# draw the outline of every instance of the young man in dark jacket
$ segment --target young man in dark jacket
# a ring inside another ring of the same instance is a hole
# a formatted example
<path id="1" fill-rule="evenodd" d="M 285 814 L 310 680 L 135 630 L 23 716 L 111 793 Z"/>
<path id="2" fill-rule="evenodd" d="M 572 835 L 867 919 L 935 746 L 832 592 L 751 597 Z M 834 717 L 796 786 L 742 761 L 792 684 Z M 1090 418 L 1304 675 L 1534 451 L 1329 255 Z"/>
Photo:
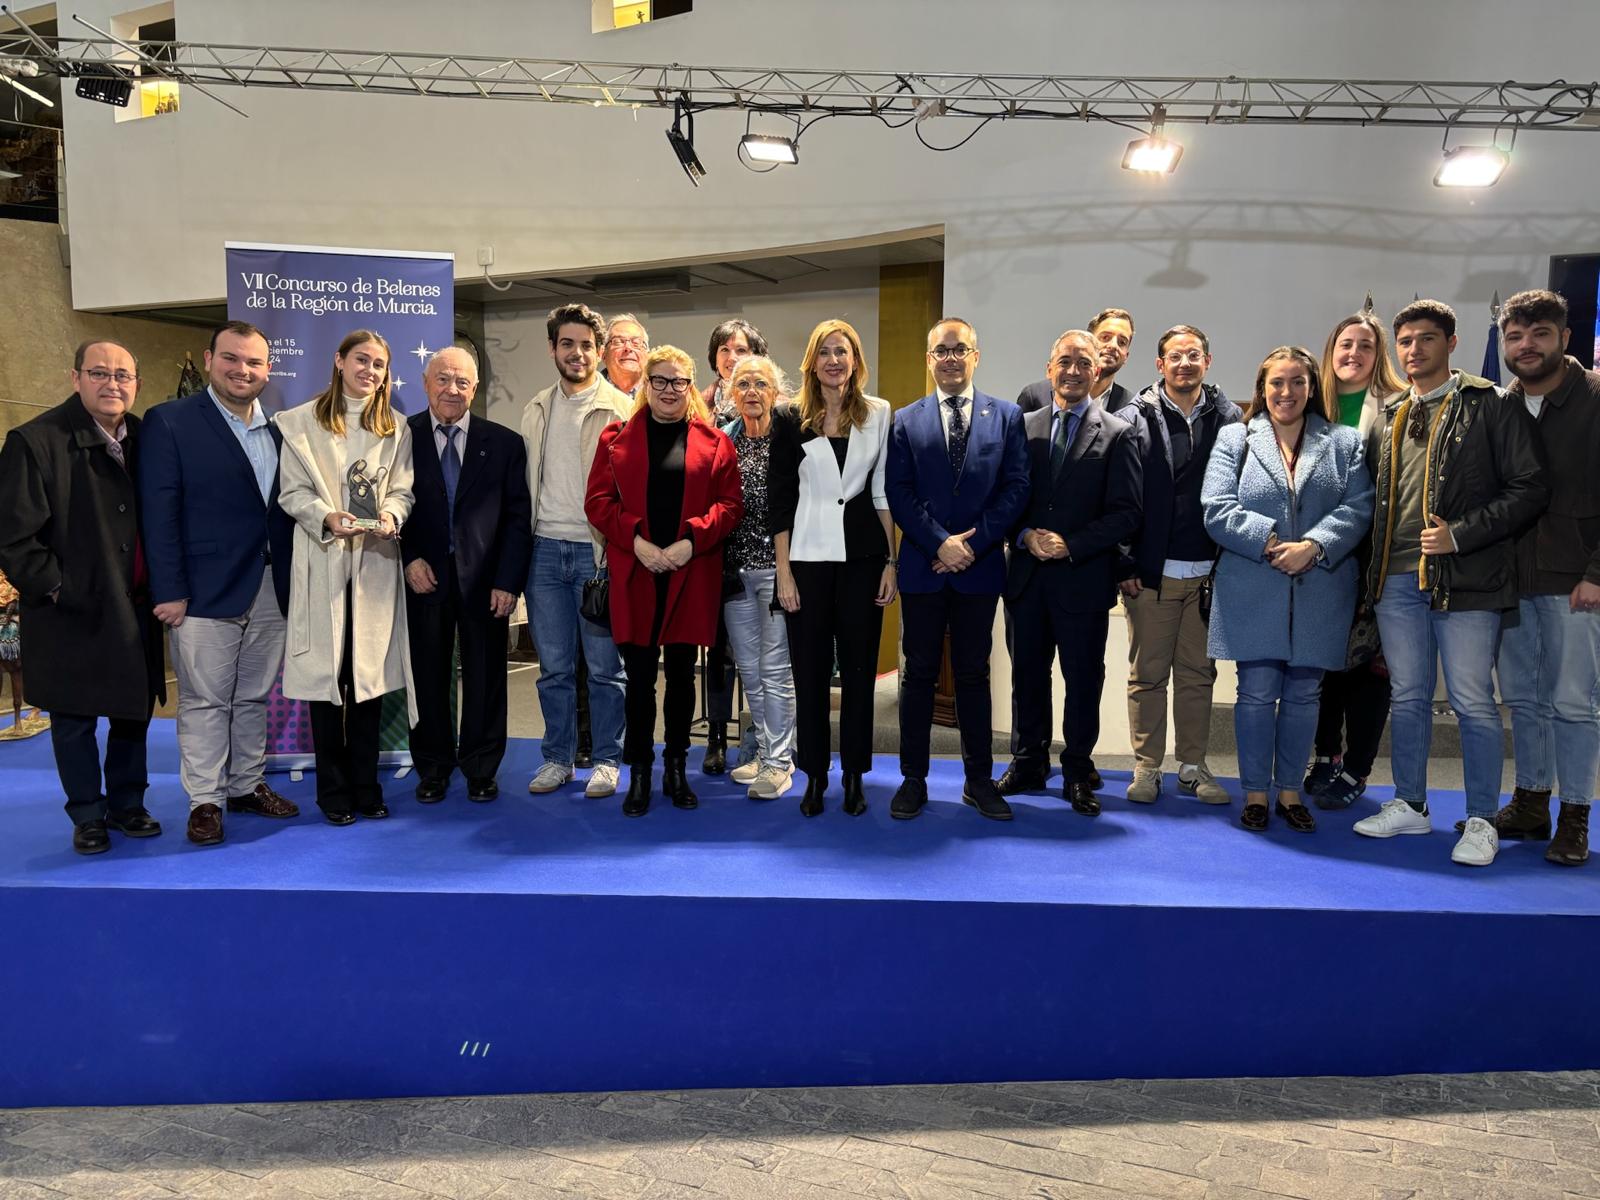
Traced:
<path id="1" fill-rule="evenodd" d="M 1548 838 L 1551 833 L 1551 784 L 1559 784 L 1560 815 L 1546 859 L 1561 865 L 1579 865 L 1588 858 L 1588 816 L 1600 753 L 1600 721 L 1594 700 L 1600 680 L 1600 433 L 1600 376 L 1564 353 L 1569 339 L 1566 302 L 1556 293 L 1532 289 L 1513 296 L 1504 305 L 1499 319 L 1506 365 L 1515 378 L 1507 395 L 1531 414 L 1548 463 L 1551 500 L 1547 511 L 1517 539 L 1515 555 L 1519 599 L 1517 621 L 1503 630 L 1497 662 L 1501 696 L 1511 710 L 1516 784 L 1511 802 L 1493 821 L 1500 838 Z"/>
<path id="2" fill-rule="evenodd" d="M 1543 455 L 1528 411 L 1486 380 L 1450 369 L 1449 358 L 1456 344 L 1454 311 L 1441 302 L 1421 299 L 1401 310 L 1394 320 L 1397 351 L 1411 386 L 1385 404 L 1368 435 L 1368 459 L 1378 487 L 1367 588 L 1373 599 L 1392 686 L 1391 749 L 1395 796 L 1374 815 L 1355 824 L 1356 833 L 1379 838 L 1432 832 L 1426 798 L 1436 657 L 1442 663 L 1449 699 L 1460 726 L 1468 817 L 1451 859 L 1462 865 L 1486 866 L 1493 862 L 1499 845 L 1494 824 L 1503 767 L 1503 727 L 1493 688 L 1494 653 L 1504 612 L 1517 606 L 1513 540 L 1538 517 L 1550 500 Z"/>

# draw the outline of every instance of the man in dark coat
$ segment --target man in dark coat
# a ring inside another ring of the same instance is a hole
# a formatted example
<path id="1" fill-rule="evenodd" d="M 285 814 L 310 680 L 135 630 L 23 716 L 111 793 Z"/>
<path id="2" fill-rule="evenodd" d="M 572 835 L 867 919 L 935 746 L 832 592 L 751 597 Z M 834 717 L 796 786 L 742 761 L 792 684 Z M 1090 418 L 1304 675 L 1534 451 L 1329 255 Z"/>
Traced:
<path id="1" fill-rule="evenodd" d="M 131 837 L 154 837 L 162 830 L 142 804 L 147 785 L 146 734 L 154 699 L 166 697 L 159 633 L 151 616 L 147 569 L 140 543 L 135 478 L 139 448 L 139 419 L 130 414 L 140 386 L 136 359 L 124 346 L 106 340 L 79 345 L 71 374 L 76 393 L 55 408 L 12 431 L 0 449 L 0 566 L 19 591 L 29 647 L 24 666 L 24 690 L 30 701 L 51 713 L 53 747 L 77 852 L 90 855 L 110 849 L 108 824 Z M 102 715 L 110 720 L 103 779 L 96 739 L 97 721 Z"/>

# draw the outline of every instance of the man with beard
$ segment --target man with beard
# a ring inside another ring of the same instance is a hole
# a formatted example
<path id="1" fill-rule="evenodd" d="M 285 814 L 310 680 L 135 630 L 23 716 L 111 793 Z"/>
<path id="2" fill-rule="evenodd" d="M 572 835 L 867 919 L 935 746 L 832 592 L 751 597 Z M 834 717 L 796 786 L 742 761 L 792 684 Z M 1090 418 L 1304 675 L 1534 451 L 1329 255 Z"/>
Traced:
<path id="1" fill-rule="evenodd" d="M 1515 768 L 1513 800 L 1492 819 L 1499 838 L 1544 839 L 1551 835 L 1550 799 L 1553 784 L 1559 785 L 1559 815 L 1546 859 L 1560 865 L 1578 866 L 1588 858 L 1588 818 L 1600 753 L 1600 719 L 1595 704 L 1600 662 L 1600 523 L 1590 515 L 1600 513 L 1600 375 L 1564 353 L 1569 339 L 1566 301 L 1554 292 L 1536 289 L 1515 294 L 1503 305 L 1499 319 L 1505 363 L 1515 378 L 1507 394 L 1530 412 L 1547 459 L 1551 501 L 1545 513 L 1516 540 L 1516 565 L 1519 596 L 1517 622 L 1504 628 L 1496 662 L 1501 698 L 1511 711 Z"/>
<path id="2" fill-rule="evenodd" d="M 593 799 L 613 795 L 617 786 L 624 720 L 624 681 L 620 656 L 608 630 L 580 615 L 584 583 L 606 573 L 604 539 L 588 522 L 584 509 L 585 494 L 601 431 L 612 421 L 627 419 L 631 406 L 627 396 L 597 374 L 607 330 L 602 318 L 583 304 L 567 304 L 549 312 L 546 332 L 559 380 L 530 399 L 520 425 L 526 449 L 534 547 L 527 577 L 526 596 L 530 633 L 539 657 L 538 694 L 546 730 L 541 745 L 543 763 L 528 786 L 533 794 L 551 793 L 573 779 L 576 747 L 575 661 L 580 640 L 588 670 L 595 764 L 584 793 Z"/>
<path id="3" fill-rule="evenodd" d="M 1107 307 L 1094 317 L 1087 328 L 1095 340 L 1100 371 L 1090 391 L 1090 397 L 1101 404 L 1105 412 L 1116 413 L 1134 400 L 1134 393 L 1115 381 L 1115 376 L 1127 362 L 1134 334 L 1133 320 L 1128 310 Z M 1047 377 L 1026 386 L 1019 395 L 1017 403 L 1025 414 L 1052 405 L 1054 401 L 1054 389 L 1047 364 Z"/>
<path id="4" fill-rule="evenodd" d="M 190 799 L 187 839 L 198 846 L 223 842 L 223 810 L 289 819 L 299 808 L 264 782 L 268 699 L 283 663 L 293 524 L 278 506 L 280 433 L 263 412 L 259 397 L 270 377 L 270 350 L 264 333 L 245 322 L 229 322 L 214 333 L 204 359 L 208 388 L 151 409 L 144 422 L 140 488 L 142 524 L 155 617 L 167 627 L 178 688 L 177 719 L 181 782 Z"/>

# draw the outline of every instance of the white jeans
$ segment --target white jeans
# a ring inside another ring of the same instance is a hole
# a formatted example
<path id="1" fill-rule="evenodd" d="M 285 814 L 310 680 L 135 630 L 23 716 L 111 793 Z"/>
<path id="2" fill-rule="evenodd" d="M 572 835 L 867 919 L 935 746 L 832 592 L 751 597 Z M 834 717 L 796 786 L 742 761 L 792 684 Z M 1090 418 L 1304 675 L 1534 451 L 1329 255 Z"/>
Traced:
<path id="1" fill-rule="evenodd" d="M 756 735 L 761 764 L 787 770 L 793 769 L 796 711 L 794 681 L 790 662 L 787 629 L 783 613 L 769 611 L 775 594 L 775 569 L 740 571 L 744 591 L 724 603 L 729 647 L 744 685 Z"/>

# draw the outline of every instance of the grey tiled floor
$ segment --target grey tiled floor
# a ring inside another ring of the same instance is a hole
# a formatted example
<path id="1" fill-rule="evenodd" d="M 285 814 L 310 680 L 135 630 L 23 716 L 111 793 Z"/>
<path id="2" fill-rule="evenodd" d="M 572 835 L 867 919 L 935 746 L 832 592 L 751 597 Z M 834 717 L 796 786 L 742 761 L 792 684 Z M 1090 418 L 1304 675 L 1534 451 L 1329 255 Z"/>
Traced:
<path id="1" fill-rule="evenodd" d="M 420 1197 L 645 1200 L 1016 1197 L 1077 1198 L 1171 1197 L 1180 1200 L 1425 1200 L 1549 1200 L 1600 1195 L 1600 1073 L 1518 1074 L 1376 1079 L 1208 1080 L 523 1096 L 336 1103 L 0 1112 L 0 1200 L 215 1198 L 416 1200 Z"/>

